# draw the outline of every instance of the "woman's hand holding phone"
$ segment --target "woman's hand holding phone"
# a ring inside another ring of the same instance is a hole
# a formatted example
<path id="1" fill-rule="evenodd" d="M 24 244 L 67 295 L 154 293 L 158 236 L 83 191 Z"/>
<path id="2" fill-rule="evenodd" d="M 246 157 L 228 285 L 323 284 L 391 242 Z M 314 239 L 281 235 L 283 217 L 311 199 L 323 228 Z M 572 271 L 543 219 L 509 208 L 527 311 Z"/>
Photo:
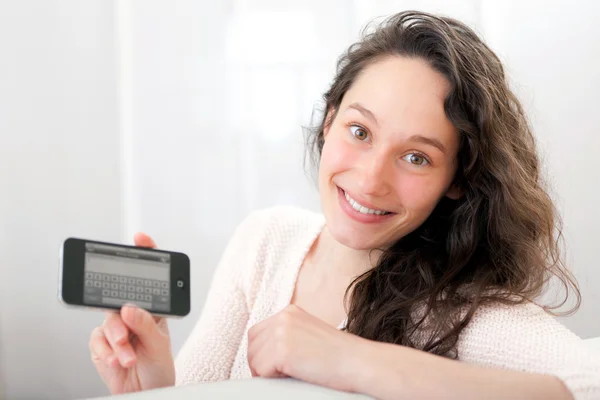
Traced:
<path id="1" fill-rule="evenodd" d="M 175 371 L 169 333 L 166 319 L 154 317 L 148 312 L 136 306 L 127 305 L 122 307 L 120 311 L 106 312 L 104 323 L 93 330 L 91 334 L 89 343 L 92 359 L 100 376 L 112 394 L 119 394 L 169 386 L 173 386 L 175 382 Z M 137 247 L 156 248 L 155 243 L 150 237 L 144 234 L 139 233 L 135 235 L 134 242 Z"/>

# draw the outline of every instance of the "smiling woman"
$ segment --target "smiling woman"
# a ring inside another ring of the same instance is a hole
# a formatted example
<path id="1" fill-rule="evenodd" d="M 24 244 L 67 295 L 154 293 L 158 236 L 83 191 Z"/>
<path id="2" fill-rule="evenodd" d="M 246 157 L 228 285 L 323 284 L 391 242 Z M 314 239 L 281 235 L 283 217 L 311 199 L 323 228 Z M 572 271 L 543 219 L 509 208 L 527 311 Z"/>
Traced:
<path id="1" fill-rule="evenodd" d="M 431 68 L 420 58 L 391 56 L 367 66 L 359 74 L 339 105 L 331 105 L 323 131 L 319 177 L 319 190 L 321 194 L 323 211 L 328 222 L 329 230 L 339 243 L 355 249 L 386 248 L 413 231 L 427 219 L 443 196 L 458 197 L 459 191 L 452 183 L 457 167 L 459 136 L 455 128 L 443 111 L 449 85 L 441 74 Z M 371 210 L 384 211 L 384 215 L 377 216 Z"/>
<path id="2" fill-rule="evenodd" d="M 561 223 L 542 181 L 534 140 L 522 108 L 510 90 L 500 61 L 470 28 L 455 20 L 417 12 L 403 12 L 389 18 L 341 56 L 331 88 L 325 94 L 325 113 L 308 140 L 317 166 L 322 215 L 286 206 L 253 212 L 238 228 L 218 265 L 202 315 L 174 364 L 165 320 L 154 320 L 147 312 L 126 307 L 95 330 L 89 343 L 96 367 L 113 394 L 168 385 L 232 379 L 288 376 L 340 390 L 363 393 L 382 399 L 415 398 L 591 399 L 600 397 L 600 361 L 591 356 L 581 340 L 550 316 L 550 308 L 536 303 L 549 278 L 556 277 L 579 298 L 577 285 L 562 262 L 558 238 Z M 138 245 L 154 245 L 150 238 L 137 236 Z"/>

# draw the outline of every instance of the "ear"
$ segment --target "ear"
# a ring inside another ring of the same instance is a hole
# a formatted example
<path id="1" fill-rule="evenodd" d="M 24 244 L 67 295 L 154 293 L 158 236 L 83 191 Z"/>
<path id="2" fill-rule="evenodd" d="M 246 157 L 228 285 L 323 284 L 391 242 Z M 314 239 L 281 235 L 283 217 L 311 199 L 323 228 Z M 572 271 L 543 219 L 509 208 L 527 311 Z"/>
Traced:
<path id="1" fill-rule="evenodd" d="M 332 107 L 327 113 L 325 120 L 324 129 L 323 133 L 325 138 L 328 134 L 331 126 L 335 117 L 335 111 Z"/>
<path id="2" fill-rule="evenodd" d="M 453 200 L 457 200 L 459 199 L 463 196 L 463 192 L 462 191 L 456 184 L 452 184 L 448 190 L 446 194 L 447 197 Z"/>

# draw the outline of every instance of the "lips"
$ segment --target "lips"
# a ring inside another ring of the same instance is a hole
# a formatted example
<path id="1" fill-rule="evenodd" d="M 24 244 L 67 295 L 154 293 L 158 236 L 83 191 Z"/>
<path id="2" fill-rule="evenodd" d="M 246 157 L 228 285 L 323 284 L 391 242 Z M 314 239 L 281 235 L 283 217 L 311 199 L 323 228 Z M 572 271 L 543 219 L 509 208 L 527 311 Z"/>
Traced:
<path id="1" fill-rule="evenodd" d="M 352 207 L 357 211 L 363 214 L 388 215 L 390 212 L 383 210 L 375 208 L 371 208 L 364 205 L 353 199 L 348 193 L 344 191 L 344 194 L 345 198 Z"/>
<path id="2" fill-rule="evenodd" d="M 395 215 L 395 213 L 380 209 L 371 204 L 360 203 L 353 199 L 351 194 L 347 193 L 344 189 L 337 187 L 340 206 L 347 216 L 358 222 L 365 223 L 374 223 L 383 221 Z"/>

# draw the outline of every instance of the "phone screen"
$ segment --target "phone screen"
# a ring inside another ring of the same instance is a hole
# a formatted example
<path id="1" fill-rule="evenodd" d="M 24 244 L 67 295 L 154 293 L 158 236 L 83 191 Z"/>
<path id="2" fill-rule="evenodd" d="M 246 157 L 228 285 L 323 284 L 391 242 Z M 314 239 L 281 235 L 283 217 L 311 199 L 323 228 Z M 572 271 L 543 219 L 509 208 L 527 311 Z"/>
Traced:
<path id="1" fill-rule="evenodd" d="M 170 273 L 171 259 L 169 253 L 152 252 L 141 249 L 126 248 L 96 243 L 86 243 L 84 272 L 85 276 L 83 299 L 84 304 L 91 305 L 103 305 L 120 306 L 126 303 L 132 303 L 146 309 L 158 312 L 171 312 Z"/>

